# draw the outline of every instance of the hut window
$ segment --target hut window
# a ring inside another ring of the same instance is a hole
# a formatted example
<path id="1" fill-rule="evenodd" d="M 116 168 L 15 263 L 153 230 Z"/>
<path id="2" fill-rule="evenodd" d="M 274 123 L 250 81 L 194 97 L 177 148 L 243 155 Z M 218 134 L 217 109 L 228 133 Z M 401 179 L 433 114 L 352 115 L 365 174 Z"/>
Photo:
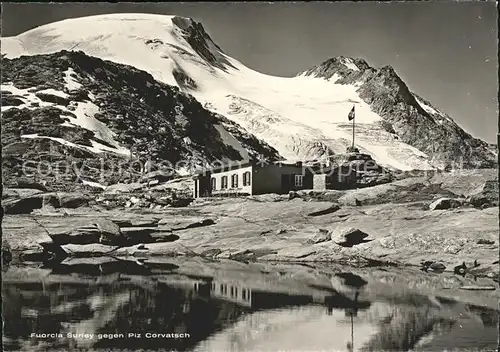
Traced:
<path id="1" fill-rule="evenodd" d="M 222 176 L 221 181 L 221 189 L 227 189 L 228 187 L 228 177 L 226 176 Z"/>
<path id="2" fill-rule="evenodd" d="M 295 175 L 295 186 L 298 187 L 302 187 L 303 185 L 303 175 Z"/>
<path id="3" fill-rule="evenodd" d="M 251 172 L 247 171 L 243 174 L 243 186 L 249 186 L 251 184 L 250 177 L 250 173 Z"/>
<path id="4" fill-rule="evenodd" d="M 212 190 L 216 190 L 216 178 L 212 177 L 214 178 L 211 178 L 211 188 Z"/>
<path id="5" fill-rule="evenodd" d="M 238 176 L 237 174 L 233 174 L 231 178 L 232 180 L 232 188 L 237 188 L 238 186 Z"/>

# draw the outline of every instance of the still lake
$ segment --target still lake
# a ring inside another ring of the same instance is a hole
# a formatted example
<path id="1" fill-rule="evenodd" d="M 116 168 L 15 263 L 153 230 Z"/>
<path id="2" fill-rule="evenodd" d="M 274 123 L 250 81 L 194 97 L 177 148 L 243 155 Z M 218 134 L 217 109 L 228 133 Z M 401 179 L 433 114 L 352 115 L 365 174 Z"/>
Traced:
<path id="1" fill-rule="evenodd" d="M 230 262 L 223 263 L 186 260 L 124 260 L 113 258 L 72 260 L 52 266 L 10 266 L 3 269 L 4 280 L 2 290 L 4 327 L 3 342 L 5 351 L 60 351 L 64 350 L 109 351 L 118 350 L 195 351 L 390 351 L 497 350 L 498 312 L 495 308 L 495 293 L 465 292 L 455 288 L 464 278 L 415 272 L 396 271 L 391 268 L 318 267 L 305 265 L 240 263 Z"/>

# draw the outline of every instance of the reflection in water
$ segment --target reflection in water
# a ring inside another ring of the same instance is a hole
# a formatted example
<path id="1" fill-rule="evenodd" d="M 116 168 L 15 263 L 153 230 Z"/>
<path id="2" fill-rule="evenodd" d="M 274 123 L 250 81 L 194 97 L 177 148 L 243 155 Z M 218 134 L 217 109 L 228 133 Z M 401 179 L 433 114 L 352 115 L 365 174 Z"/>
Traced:
<path id="1" fill-rule="evenodd" d="M 420 306 L 412 304 L 416 299 L 413 295 L 407 302 L 399 296 L 398 301 L 368 299 L 366 293 L 367 280 L 351 273 L 340 273 L 332 277 L 332 287 L 308 287 L 295 290 L 276 284 L 231 279 L 224 277 L 195 278 L 177 273 L 178 266 L 171 264 L 153 266 L 135 262 L 121 263 L 94 265 L 89 264 L 63 265 L 53 268 L 49 276 L 59 280 L 31 282 L 22 281 L 5 283 L 3 288 L 4 338 L 4 350 L 44 351 L 79 347 L 105 351 L 112 349 L 165 349 L 183 351 L 318 350 L 338 351 L 421 350 L 442 350 L 444 346 L 450 348 L 473 348 L 480 330 L 482 347 L 495 348 L 497 316 L 495 311 L 477 307 L 455 308 L 456 302 L 443 300 L 439 305 L 426 304 L 425 297 L 419 299 Z M 47 337 L 32 336 L 32 333 L 55 334 Z M 162 336 L 161 334 L 179 334 L 176 336 Z M 160 334 L 153 338 L 147 333 Z M 457 330 L 462 337 L 456 338 Z"/>

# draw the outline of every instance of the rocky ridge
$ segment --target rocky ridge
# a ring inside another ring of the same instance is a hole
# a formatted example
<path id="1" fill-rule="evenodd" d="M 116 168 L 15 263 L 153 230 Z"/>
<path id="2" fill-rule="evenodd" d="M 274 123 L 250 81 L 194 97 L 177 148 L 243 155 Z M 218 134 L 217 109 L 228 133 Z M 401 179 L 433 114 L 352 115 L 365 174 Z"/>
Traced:
<path id="1" fill-rule="evenodd" d="M 108 184 L 135 179 L 141 171 L 136 161 L 144 164 L 148 159 L 157 164 L 167 160 L 175 177 L 175 163 L 183 162 L 182 167 L 188 168 L 216 160 L 242 160 L 261 156 L 267 160 L 276 160 L 280 157 L 276 150 L 253 136 L 235 123 L 206 110 L 191 96 L 181 92 L 178 88 L 157 82 L 147 73 L 134 68 L 90 57 L 81 52 L 61 52 L 47 55 L 25 56 L 11 60 L 2 58 L 2 122 L 3 166 L 6 185 L 14 185 L 17 178 L 28 169 L 35 175 L 37 163 L 44 162 L 53 165 L 58 162 L 75 165 L 83 175 L 67 172 L 59 179 L 48 171 L 44 180 L 53 187 L 64 184 L 69 187 L 79 179 Z M 114 165 L 127 164 L 120 173 L 109 172 L 100 180 L 101 164 Z"/>
<path id="2" fill-rule="evenodd" d="M 433 107 L 430 102 L 412 92 L 391 65 L 376 69 L 370 66 L 365 60 L 358 58 L 351 58 L 340 56 L 326 61 L 314 67 L 299 74 L 329 80 L 334 80 L 335 84 L 355 84 L 360 97 L 364 102 L 370 105 L 373 111 L 380 115 L 384 119 L 380 123 L 381 127 L 388 132 L 393 134 L 400 140 L 414 147 L 431 156 L 434 164 L 442 168 L 494 168 L 498 164 L 496 147 L 472 136 L 459 127 L 449 116 Z"/>
<path id="3" fill-rule="evenodd" d="M 229 259 L 240 261 L 266 261 L 335 262 L 358 266 L 421 265 L 423 269 L 435 271 L 444 266 L 443 271 L 470 272 L 477 276 L 495 276 L 495 263 L 498 246 L 497 240 L 498 190 L 489 186 L 497 175 L 492 170 L 459 177 L 449 174 L 437 174 L 432 177 L 417 177 L 404 179 L 388 184 L 354 190 L 317 192 L 313 191 L 298 192 L 292 197 L 285 195 L 269 195 L 229 198 L 198 199 L 186 204 L 176 204 L 177 199 L 162 192 L 131 187 L 127 190 L 110 188 L 94 199 L 75 195 L 47 193 L 41 190 L 9 190 L 13 205 L 18 198 L 41 199 L 42 206 L 37 209 L 25 208 L 26 212 L 10 213 L 4 220 L 4 246 L 9 254 L 24 261 L 59 260 L 66 257 L 127 256 L 153 257 L 158 256 L 199 256 L 216 260 Z M 482 185 L 469 190 L 458 188 L 467 177 L 481 179 Z M 476 198 L 487 200 L 483 203 L 473 203 Z M 461 270 L 463 261 L 467 263 L 466 270 Z"/>

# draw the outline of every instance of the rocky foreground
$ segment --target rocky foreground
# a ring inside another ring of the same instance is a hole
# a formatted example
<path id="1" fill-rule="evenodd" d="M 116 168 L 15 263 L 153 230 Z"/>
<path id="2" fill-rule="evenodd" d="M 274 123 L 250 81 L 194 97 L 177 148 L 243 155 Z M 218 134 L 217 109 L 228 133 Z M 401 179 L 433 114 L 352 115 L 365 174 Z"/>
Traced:
<path id="1" fill-rule="evenodd" d="M 483 170 L 459 174 L 446 174 L 408 178 L 388 184 L 356 190 L 319 192 L 307 191 L 285 195 L 269 195 L 233 198 L 214 198 L 190 201 L 157 196 L 168 192 L 152 188 L 147 191 L 134 189 L 108 190 L 93 196 L 78 194 L 54 194 L 40 190 L 16 189 L 6 190 L 7 199 L 3 201 L 6 214 L 3 220 L 3 260 L 9 262 L 60 262 L 68 258 L 83 257 L 175 257 L 182 256 L 200 257 L 211 260 L 313 262 L 335 262 L 359 266 L 408 265 L 419 266 L 423 271 L 444 272 L 449 271 L 462 276 L 487 277 L 498 281 L 498 189 L 495 170 Z M 28 209 L 30 214 L 24 214 L 19 210 Z"/>

